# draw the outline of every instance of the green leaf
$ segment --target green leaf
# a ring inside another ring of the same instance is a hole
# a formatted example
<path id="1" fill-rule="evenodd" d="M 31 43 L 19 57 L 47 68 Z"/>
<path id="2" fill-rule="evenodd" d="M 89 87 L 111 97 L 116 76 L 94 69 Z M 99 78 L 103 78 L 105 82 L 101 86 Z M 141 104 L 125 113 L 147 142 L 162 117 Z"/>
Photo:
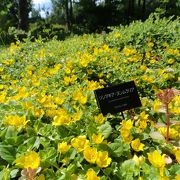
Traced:
<path id="1" fill-rule="evenodd" d="M 115 139 L 114 143 L 109 144 L 108 146 L 109 146 L 111 150 L 110 149 L 111 156 L 117 157 L 124 156 L 128 156 L 129 152 L 130 154 L 130 149 L 129 145 L 124 143 L 123 141 L 116 139 Z"/>
<path id="2" fill-rule="evenodd" d="M 11 178 L 13 178 L 17 177 L 17 173 L 19 172 L 19 169 L 13 169 L 10 173 Z"/>
<path id="3" fill-rule="evenodd" d="M 112 128 L 109 122 L 106 122 L 106 123 L 100 126 L 99 128 L 99 132 L 101 132 L 104 137 L 107 138 L 108 138 L 112 131 Z"/>
<path id="4" fill-rule="evenodd" d="M 40 139 L 41 138 L 37 137 L 34 143 L 33 148 L 34 148 L 38 149 L 40 145 Z"/>
<path id="5" fill-rule="evenodd" d="M 141 165 L 142 171 L 144 174 L 149 174 L 150 172 L 150 167 L 147 163 L 143 162 L 142 163 Z"/>
<path id="6" fill-rule="evenodd" d="M 16 157 L 16 152 L 15 148 L 11 145 L 6 145 L 0 144 L 0 154 L 1 158 L 5 160 L 9 163 L 12 164 L 13 160 L 14 161 Z"/>
<path id="7" fill-rule="evenodd" d="M 175 164 L 174 166 L 173 164 L 169 170 L 171 174 L 176 175 L 180 174 L 180 165 L 179 164 Z"/>
<path id="8" fill-rule="evenodd" d="M 50 169 L 50 168 L 46 170 L 44 174 L 45 175 L 45 179 L 57 180 L 57 178 L 56 173 L 52 170 L 54 169 Z"/>
<path id="9" fill-rule="evenodd" d="M 40 150 L 40 155 L 42 163 L 43 166 L 47 167 L 52 166 L 57 167 L 56 158 L 58 155 L 56 149 L 54 147 L 50 147 L 45 149 L 41 151 Z"/>
<path id="10" fill-rule="evenodd" d="M 75 164 L 71 164 L 66 168 L 62 170 L 60 168 L 57 173 L 58 175 L 58 180 L 67 180 L 71 179 L 71 176 L 74 172 L 76 168 Z"/>
<path id="11" fill-rule="evenodd" d="M 131 160 L 127 160 L 125 161 L 123 162 L 125 163 L 122 163 L 121 167 L 120 167 L 122 175 L 123 176 L 127 177 L 128 176 L 133 177 L 133 175 L 138 175 L 136 174 L 140 172 L 139 171 L 136 167 L 135 161 Z"/>
<path id="12" fill-rule="evenodd" d="M 123 151 L 123 147 L 121 143 L 112 143 L 108 146 L 110 147 L 112 151 L 111 150 L 112 155 L 116 157 L 120 157 L 122 155 Z"/>
<path id="13" fill-rule="evenodd" d="M 108 168 L 107 168 L 104 170 L 103 171 L 105 175 L 109 176 L 113 169 L 110 167 Z"/>
<path id="14" fill-rule="evenodd" d="M 89 125 L 87 127 L 87 131 L 88 137 L 92 137 L 92 135 L 97 133 L 97 125 L 96 127 L 95 123 L 91 123 L 93 122 L 89 123 Z"/>
<path id="15" fill-rule="evenodd" d="M 68 157 L 71 159 L 74 159 L 77 153 L 75 149 L 73 149 L 68 152 L 70 153 Z"/>
<path id="16" fill-rule="evenodd" d="M 156 131 L 157 132 L 152 132 L 150 133 L 150 137 L 154 140 L 165 141 L 165 140 L 164 136 L 160 134 L 160 133 Z"/>
<path id="17" fill-rule="evenodd" d="M 32 137 L 24 141 L 23 145 L 24 145 L 28 148 L 26 149 L 30 149 L 37 148 L 37 150 L 40 144 L 40 138 L 38 137 Z"/>
<path id="18" fill-rule="evenodd" d="M 17 129 L 15 127 L 11 126 L 10 125 L 7 129 L 5 136 L 5 138 L 8 138 L 17 136 Z"/>
<path id="19" fill-rule="evenodd" d="M 52 131 L 53 129 L 52 125 L 48 124 L 45 125 L 39 129 L 39 134 L 43 136 L 47 136 L 52 135 Z"/>
<path id="20" fill-rule="evenodd" d="M 44 137 L 40 137 L 40 143 L 44 148 L 49 147 L 50 147 L 51 144 L 49 140 L 48 139 Z"/>
<path id="21" fill-rule="evenodd" d="M 10 173 L 9 169 L 5 168 L 0 172 L 0 179 L 3 180 L 10 180 Z"/>

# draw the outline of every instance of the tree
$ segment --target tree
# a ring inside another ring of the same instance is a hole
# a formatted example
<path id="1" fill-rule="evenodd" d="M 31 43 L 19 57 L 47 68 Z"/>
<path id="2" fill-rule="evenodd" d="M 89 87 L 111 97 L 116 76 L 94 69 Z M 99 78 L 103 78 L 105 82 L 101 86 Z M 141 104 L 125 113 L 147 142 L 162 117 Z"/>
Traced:
<path id="1" fill-rule="evenodd" d="M 146 20 L 152 12 L 157 12 L 163 16 L 169 16 L 174 15 L 178 16 L 180 11 L 178 11 L 180 4 L 180 0 L 121 0 L 51 0 L 53 3 L 53 12 L 52 19 L 54 19 L 56 23 L 66 24 L 69 31 L 74 23 L 79 31 L 82 29 L 86 32 L 92 32 L 106 30 L 108 26 L 113 26 L 121 24 L 128 24 L 135 20 Z"/>
<path id="2" fill-rule="evenodd" d="M 71 0 L 51 0 L 52 2 L 53 7 L 53 11 L 51 15 L 51 18 L 54 23 L 59 23 L 66 24 L 68 30 L 70 30 L 73 22 L 73 1 Z"/>
<path id="3" fill-rule="evenodd" d="M 19 24 L 19 28 L 26 31 L 28 30 L 28 13 L 29 15 L 28 8 L 28 4 L 27 0 L 18 0 L 18 10 Z"/>
<path id="4" fill-rule="evenodd" d="M 0 20 L 1 24 L 0 25 L 0 29 L 2 29 L 5 31 L 7 31 L 9 27 L 13 26 L 17 28 L 19 27 L 19 28 L 23 30 L 27 30 L 28 28 L 29 12 L 31 11 L 32 5 L 32 0 L 0 0 L 3 2 L 0 2 Z"/>
<path id="5" fill-rule="evenodd" d="M 17 5 L 16 1 L 6 0 L 0 0 L 3 2 L 0 2 L 0 30 L 5 31 L 7 31 L 10 26 L 14 26 L 16 27 L 18 23 L 16 22 L 18 22 L 17 9 Z"/>

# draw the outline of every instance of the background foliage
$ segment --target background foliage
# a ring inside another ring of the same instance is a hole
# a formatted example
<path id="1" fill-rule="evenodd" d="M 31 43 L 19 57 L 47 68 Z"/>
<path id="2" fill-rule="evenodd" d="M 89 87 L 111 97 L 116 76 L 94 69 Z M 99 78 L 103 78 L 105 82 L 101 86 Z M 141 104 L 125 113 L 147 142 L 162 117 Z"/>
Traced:
<path id="1" fill-rule="evenodd" d="M 32 0 L 1 0 L 0 11 L 0 43 L 5 45 L 18 39 L 23 40 L 23 38 L 33 36 L 32 39 L 42 36 L 42 37 L 46 36 L 46 39 L 50 39 L 55 36 L 60 40 L 62 40 L 71 34 L 76 34 L 91 33 L 96 32 L 100 33 L 103 31 L 109 32 L 108 26 L 115 26 L 121 24 L 126 25 L 136 20 L 141 20 L 143 21 L 147 19 L 151 13 L 155 13 L 159 14 L 161 18 L 166 17 L 173 16 L 174 19 L 178 17 L 179 15 L 180 0 L 156 0 L 152 1 L 150 0 L 119 0 L 83 0 L 76 1 L 70 0 L 52 0 L 52 10 L 46 9 L 35 9 L 32 3 Z M 46 17 L 41 18 L 40 11 L 43 10 L 46 15 Z"/>

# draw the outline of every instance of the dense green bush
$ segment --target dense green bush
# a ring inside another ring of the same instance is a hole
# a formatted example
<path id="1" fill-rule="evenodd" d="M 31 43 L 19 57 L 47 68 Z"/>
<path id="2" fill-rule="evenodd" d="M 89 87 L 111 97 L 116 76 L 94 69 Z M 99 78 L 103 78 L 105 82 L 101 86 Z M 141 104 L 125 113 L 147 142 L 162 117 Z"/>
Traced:
<path id="1" fill-rule="evenodd" d="M 29 31 L 27 32 L 17 29 L 14 27 L 10 27 L 8 31 L 9 32 L 6 32 L 2 31 L 0 35 L 0 44 L 3 45 L 7 45 L 18 40 L 21 41 L 25 41 L 26 38 L 30 39 L 31 41 L 35 41 L 35 39 L 39 39 L 40 38 L 44 41 L 48 41 L 53 38 L 57 39 L 58 40 L 63 40 L 71 34 L 66 30 L 66 28 L 65 27 L 57 24 L 52 24 L 43 22 L 39 21 L 41 22 L 31 24 Z"/>
<path id="2" fill-rule="evenodd" d="M 56 38 L 58 40 L 64 40 L 69 34 L 66 29 L 65 26 L 60 25 L 56 24 L 52 24 L 47 22 L 41 21 L 43 22 L 39 21 L 41 22 L 33 23 L 31 26 L 29 32 L 31 36 L 32 39 L 38 39 L 40 37 L 45 40 L 49 40 L 53 38 Z"/>

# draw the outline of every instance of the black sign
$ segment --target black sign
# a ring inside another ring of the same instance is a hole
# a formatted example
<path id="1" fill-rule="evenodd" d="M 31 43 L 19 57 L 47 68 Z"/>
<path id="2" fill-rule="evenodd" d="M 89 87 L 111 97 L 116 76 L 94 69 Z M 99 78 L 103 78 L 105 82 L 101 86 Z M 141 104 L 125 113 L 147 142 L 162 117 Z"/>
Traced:
<path id="1" fill-rule="evenodd" d="M 114 114 L 115 113 L 121 112 L 125 110 L 128 110 L 133 108 L 142 106 L 138 94 L 134 81 L 129 81 L 131 82 L 128 82 L 110 87 L 99 89 L 98 89 L 94 91 L 98 106 L 99 107 L 102 114 L 105 115 L 108 113 Z"/>

